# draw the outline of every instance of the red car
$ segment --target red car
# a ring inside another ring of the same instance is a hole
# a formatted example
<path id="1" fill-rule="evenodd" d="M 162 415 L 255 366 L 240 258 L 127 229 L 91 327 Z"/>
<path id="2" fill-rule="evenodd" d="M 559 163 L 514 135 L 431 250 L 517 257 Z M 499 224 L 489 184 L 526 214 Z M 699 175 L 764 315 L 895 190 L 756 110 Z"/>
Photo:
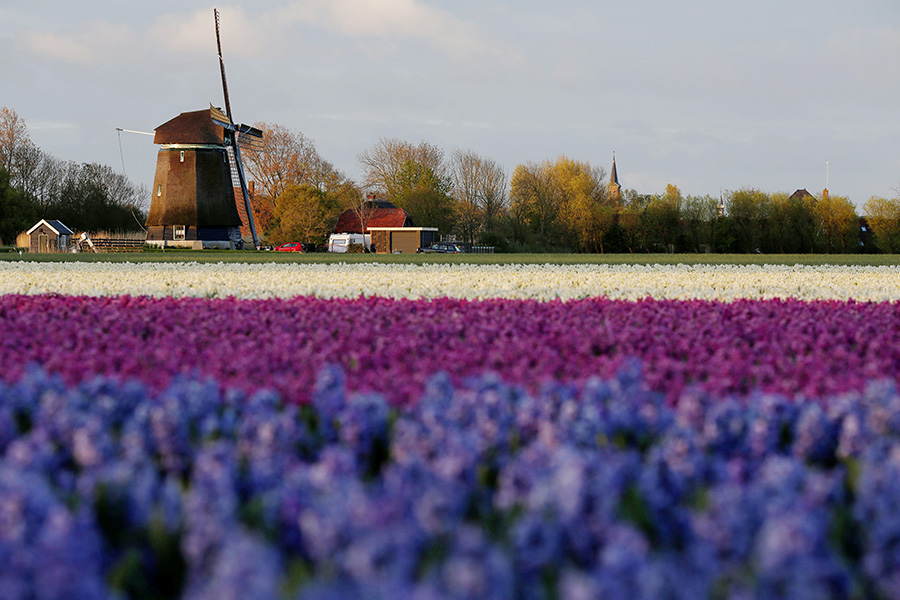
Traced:
<path id="1" fill-rule="evenodd" d="M 275 251 L 304 252 L 306 252 L 305 245 L 301 243 L 291 242 L 287 242 L 289 243 L 284 243 L 274 248 Z"/>

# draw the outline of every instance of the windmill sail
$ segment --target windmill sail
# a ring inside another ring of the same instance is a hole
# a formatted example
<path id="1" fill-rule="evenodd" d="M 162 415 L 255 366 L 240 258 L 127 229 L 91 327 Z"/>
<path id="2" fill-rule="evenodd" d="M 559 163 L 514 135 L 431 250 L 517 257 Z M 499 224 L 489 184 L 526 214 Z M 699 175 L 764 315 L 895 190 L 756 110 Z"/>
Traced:
<path id="1" fill-rule="evenodd" d="M 225 129 L 225 135 L 231 147 L 229 155 L 232 168 L 232 177 L 237 176 L 237 183 L 240 187 L 253 241 L 254 248 L 258 249 L 260 245 L 256 231 L 254 218 L 241 157 L 241 140 L 250 137 L 262 138 L 262 131 L 246 125 L 235 126 L 233 121 L 222 53 L 219 26 L 219 12 L 214 8 L 216 37 L 225 104 L 225 113 L 212 107 L 214 121 Z"/>
<path id="2" fill-rule="evenodd" d="M 235 125 L 230 122 L 226 114 L 219 108 L 210 105 L 211 116 L 214 123 L 235 134 L 237 145 L 239 146 L 242 157 L 245 152 L 258 150 L 261 144 L 261 140 L 263 132 L 256 128 L 245 124 Z M 235 156 L 233 147 L 229 145 L 228 152 L 233 184 L 235 188 L 240 188 L 240 178 L 238 164 Z"/>
<path id="3" fill-rule="evenodd" d="M 214 9 L 215 26 L 216 32 L 217 48 L 222 82 L 224 93 L 226 114 L 230 123 L 231 121 L 231 110 L 229 97 L 228 93 L 224 62 L 221 49 L 220 33 L 219 28 L 219 14 L 217 9 Z"/>

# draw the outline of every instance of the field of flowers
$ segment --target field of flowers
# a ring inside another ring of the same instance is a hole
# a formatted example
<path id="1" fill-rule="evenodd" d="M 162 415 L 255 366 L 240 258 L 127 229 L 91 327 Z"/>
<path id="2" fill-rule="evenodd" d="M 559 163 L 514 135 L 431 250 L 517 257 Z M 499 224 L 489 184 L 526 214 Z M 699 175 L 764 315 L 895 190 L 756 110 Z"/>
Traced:
<path id="1" fill-rule="evenodd" d="M 265 263 L 261 264 L 196 262 L 180 263 L 150 262 L 122 263 L 75 262 L 52 263 L 0 261 L 0 294 L 131 295 L 135 296 L 263 299 L 308 296 L 323 298 L 357 298 L 361 295 L 411 299 L 427 298 L 564 300 L 602 296 L 611 299 L 636 300 L 646 298 L 723 300 L 784 298 L 830 300 L 891 301 L 900 299 L 900 266 L 813 265 L 593 264 L 473 264 L 459 263 L 425 264 L 355 263 Z"/>
<path id="2" fill-rule="evenodd" d="M 900 598 L 900 316 L 898 267 L 347 265 L 23 263 L 0 263 L 0 599 L 331 598 L 699 599 Z"/>

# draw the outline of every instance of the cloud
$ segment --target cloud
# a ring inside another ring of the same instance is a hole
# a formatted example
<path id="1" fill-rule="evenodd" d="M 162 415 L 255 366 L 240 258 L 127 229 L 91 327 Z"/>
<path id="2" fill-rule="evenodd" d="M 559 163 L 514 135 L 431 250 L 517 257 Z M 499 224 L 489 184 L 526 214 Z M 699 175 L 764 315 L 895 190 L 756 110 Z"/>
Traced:
<path id="1" fill-rule="evenodd" d="M 206 50 L 210 54 L 214 40 L 214 24 L 212 11 L 196 11 L 190 15 L 178 14 L 171 14 L 160 17 L 149 28 L 148 36 L 157 41 L 160 46 L 170 52 L 187 52 L 193 54 Z"/>
<path id="2" fill-rule="evenodd" d="M 279 6 L 254 10 L 235 5 L 220 8 L 223 57 L 227 60 L 233 57 L 261 57 L 278 61 L 297 53 L 303 43 L 329 44 L 333 47 L 347 46 L 348 41 L 356 47 L 350 51 L 396 53 L 403 44 L 413 43 L 430 48 L 452 59 L 467 60 L 473 68 L 485 67 L 485 62 L 507 64 L 517 60 L 516 53 L 495 39 L 490 39 L 475 23 L 458 17 L 450 11 L 426 4 L 420 0 L 291 0 Z M 138 25 L 95 20 L 84 24 L 71 24 L 69 30 L 55 31 L 34 28 L 20 31 L 18 35 L 34 53 L 64 63 L 83 66 L 118 64 L 155 55 L 176 55 L 180 61 L 191 61 L 196 57 L 215 56 L 215 29 L 212 8 L 170 12 Z"/>
<path id="3" fill-rule="evenodd" d="M 75 32 L 67 33 L 59 33 L 32 31 L 24 34 L 30 49 L 36 53 L 66 63 L 79 66 L 94 66 L 122 58 L 122 51 L 134 36 L 133 30 L 128 26 L 101 21 L 91 21 L 86 23 Z"/>
<path id="4" fill-rule="evenodd" d="M 183 13 L 171 13 L 160 16 L 149 24 L 137 29 L 129 24 L 93 21 L 78 26 L 74 31 L 60 32 L 29 30 L 21 32 L 19 36 L 25 39 L 29 48 L 35 53 L 60 62 L 81 66 L 96 66 L 104 64 L 117 64 L 158 54 L 175 54 L 180 58 L 201 56 L 207 58 L 215 55 L 215 27 L 212 9 Z M 271 13 L 253 17 L 237 7 L 220 10 L 224 56 L 252 56 L 269 46 L 269 42 L 281 35 L 284 25 L 273 22 L 277 17 Z"/>
<path id="5" fill-rule="evenodd" d="M 215 25 L 213 9 L 196 10 L 188 15 L 180 13 L 165 15 L 158 18 L 149 28 L 148 37 L 167 51 L 175 53 L 209 56 L 215 51 Z M 230 56 L 253 56 L 269 46 L 283 34 L 284 23 L 278 23 L 271 13 L 261 13 L 257 15 L 251 15 L 236 7 L 225 7 L 219 11 L 223 55 L 226 59 Z"/>
<path id="6" fill-rule="evenodd" d="M 347 37 L 359 39 L 400 40 L 417 40 L 456 56 L 465 56 L 486 51 L 490 48 L 474 24 L 459 18 L 445 10 L 427 5 L 417 0 L 302 0 L 282 9 L 281 13 L 287 21 L 292 21 L 337 32 Z"/>
<path id="7" fill-rule="evenodd" d="M 248 12 L 238 7 L 226 7 L 220 10 L 220 26 L 223 43 L 223 55 L 257 56 L 263 53 L 288 52 L 300 36 L 295 30 L 297 25 L 327 31 L 361 42 L 393 43 L 412 40 L 424 43 L 452 56 L 465 57 L 490 51 L 490 44 L 485 43 L 477 27 L 445 10 L 429 6 L 417 0 L 300 0 L 266 11 Z M 214 39 L 213 15 L 209 9 L 186 14 L 172 14 L 161 17 L 150 27 L 149 37 L 168 50 L 174 52 L 207 53 Z"/>

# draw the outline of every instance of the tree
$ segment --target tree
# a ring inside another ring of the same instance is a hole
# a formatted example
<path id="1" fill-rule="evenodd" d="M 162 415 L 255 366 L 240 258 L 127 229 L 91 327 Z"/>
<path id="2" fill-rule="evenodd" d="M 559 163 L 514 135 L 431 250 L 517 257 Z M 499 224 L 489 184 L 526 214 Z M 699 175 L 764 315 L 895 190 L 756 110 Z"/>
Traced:
<path id="1" fill-rule="evenodd" d="M 575 200 L 575 224 L 581 249 L 585 252 L 604 252 L 604 242 L 606 235 L 615 223 L 616 209 L 612 203 L 598 201 L 594 198 L 582 196 Z"/>
<path id="2" fill-rule="evenodd" d="M 562 155 L 552 166 L 552 175 L 556 181 L 556 187 L 562 195 L 561 208 L 563 219 L 573 240 L 572 247 L 576 247 L 585 252 L 603 252 L 604 248 L 603 244 L 604 236 L 614 223 L 618 202 L 608 194 L 608 187 L 604 182 L 605 174 L 601 167 L 593 167 L 587 162 L 574 161 Z"/>
<path id="3" fill-rule="evenodd" d="M 768 233 L 768 241 L 770 250 L 779 253 L 796 253 L 799 240 L 793 235 L 794 231 L 791 210 L 792 199 L 785 193 L 771 194 Z"/>
<path id="4" fill-rule="evenodd" d="M 790 223 L 791 241 L 787 248 L 796 248 L 795 252 L 806 253 L 816 252 L 818 248 L 817 233 L 814 212 L 816 198 L 808 194 L 802 197 L 793 196 L 788 202 L 788 219 Z"/>
<path id="5" fill-rule="evenodd" d="M 141 186 L 136 184 L 123 174 L 106 165 L 102 165 L 98 163 L 88 163 L 83 166 L 86 176 L 90 177 L 99 182 L 106 192 L 112 204 L 125 207 L 133 207 L 144 211 L 147 207 L 150 194 L 146 186 Z"/>
<path id="6" fill-rule="evenodd" d="M 142 230 L 146 219 L 146 210 L 150 194 L 146 186 L 135 184 L 123 174 L 116 171 L 109 166 L 96 163 L 87 163 L 81 166 L 82 171 L 81 176 L 97 183 L 102 189 L 106 197 L 107 211 L 109 221 L 105 228 L 109 231 L 133 231 Z"/>
<path id="7" fill-rule="evenodd" d="M 364 194 L 354 185 L 348 184 L 347 188 L 340 198 L 339 205 L 343 210 L 351 210 L 360 222 L 361 229 L 360 233 L 365 234 L 370 220 L 377 209 L 377 205 Z"/>
<path id="8" fill-rule="evenodd" d="M 145 217 L 141 206 L 145 201 L 146 192 L 107 166 L 91 163 L 80 164 L 65 163 L 59 167 L 63 177 L 58 189 L 46 204 L 40 205 L 40 217 L 58 219 L 71 228 L 95 233 L 103 231 L 111 232 L 134 231 L 142 227 Z"/>
<path id="9" fill-rule="evenodd" d="M 144 213 L 149 195 L 148 191 L 107 166 L 94 163 L 77 164 L 71 161 L 62 161 L 44 152 L 30 141 L 24 121 L 12 110 L 4 107 L 0 111 L 0 167 L 7 171 L 10 186 L 18 189 L 37 213 L 37 218 L 59 219 L 69 226 L 92 232 L 103 231 L 133 231 L 141 228 L 145 217 Z"/>
<path id="10" fill-rule="evenodd" d="M 14 244 L 18 234 L 26 229 L 37 221 L 39 212 L 37 204 L 22 191 L 10 185 L 10 177 L 8 171 L 0 166 L 0 245 L 4 244 L 9 245 Z"/>
<path id="11" fill-rule="evenodd" d="M 512 211 L 519 221 L 517 229 L 537 237 L 537 245 L 543 249 L 549 249 L 557 245 L 559 241 L 556 235 L 562 207 L 562 195 L 557 187 L 558 183 L 552 175 L 552 164 L 547 161 L 541 164 L 531 163 L 520 164 L 515 168 L 512 178 L 510 196 Z M 527 242 L 524 238 L 519 242 Z"/>
<path id="12" fill-rule="evenodd" d="M 46 218 L 53 218 L 58 219 L 74 230 L 93 232 L 118 229 L 117 224 L 111 223 L 110 214 L 110 202 L 102 186 L 96 181 L 87 176 L 83 171 L 79 170 L 72 174 L 65 182 L 60 195 L 50 206 L 42 216 Z"/>
<path id="13" fill-rule="evenodd" d="M 577 249 L 587 252 L 604 251 L 604 237 L 614 226 L 619 205 L 618 200 L 610 196 L 604 181 L 605 176 L 602 168 L 596 168 L 587 163 L 561 156 L 554 162 L 518 164 L 513 174 L 510 191 L 510 211 L 515 218 L 515 232 L 519 235 L 526 234 L 520 243 L 535 243 L 540 250 L 560 249 Z"/>
<path id="14" fill-rule="evenodd" d="M 307 186 L 318 190 L 327 196 L 323 201 L 323 206 L 328 207 L 328 219 L 336 220 L 338 207 L 352 205 L 359 193 L 356 185 L 319 154 L 314 143 L 301 132 L 275 123 L 258 122 L 254 125 L 264 132 L 261 140 L 255 142 L 243 152 L 247 170 L 254 182 L 254 194 L 252 205 L 255 220 L 260 229 L 267 235 L 278 227 L 277 204 L 289 186 Z"/>
<path id="15" fill-rule="evenodd" d="M 718 247 L 719 215 L 718 200 L 711 196 L 688 196 L 681 202 L 681 219 L 687 248 L 695 252 L 707 251 L 716 252 Z"/>
<path id="16" fill-rule="evenodd" d="M 15 172 L 17 167 L 17 154 L 20 147 L 30 141 L 25 123 L 15 111 L 4 106 L 0 108 L 0 165 L 7 173 L 7 177 L 11 178 L 11 173 Z"/>
<path id="17" fill-rule="evenodd" d="M 266 236 L 273 245 L 291 241 L 322 243 L 328 231 L 334 209 L 328 194 L 312 186 L 290 183 L 276 200 L 275 209 L 275 226 Z"/>
<path id="18" fill-rule="evenodd" d="M 451 179 L 444 158 L 444 152 L 438 147 L 423 141 L 416 145 L 396 138 L 382 138 L 376 144 L 360 153 L 357 158 L 359 165 L 364 169 L 363 188 L 394 201 L 408 190 L 409 178 L 409 163 L 414 163 L 429 171 L 436 180 L 447 182 Z"/>
<path id="19" fill-rule="evenodd" d="M 293 184 L 319 186 L 322 175 L 321 171 L 325 168 L 313 142 L 301 132 L 276 124 L 258 122 L 254 126 L 263 131 L 263 137 L 242 153 L 248 172 L 258 185 L 257 196 L 266 198 L 273 201 L 283 193 L 288 185 Z"/>
<path id="20" fill-rule="evenodd" d="M 820 225 L 813 214 L 818 200 L 804 190 L 799 190 L 790 196 L 784 193 L 775 193 L 770 196 L 766 242 L 766 251 L 782 253 L 808 253 L 816 251 L 820 244 L 819 235 Z"/>
<path id="21" fill-rule="evenodd" d="M 451 175 L 451 194 L 455 202 L 455 220 L 458 233 L 467 243 L 474 244 L 477 237 L 490 237 L 496 233 L 498 219 L 505 209 L 508 202 L 506 176 L 502 168 L 494 161 L 481 157 L 472 151 L 458 149 L 452 153 L 450 169 Z"/>
<path id="22" fill-rule="evenodd" d="M 0 166 L 8 172 L 11 185 L 28 194 L 32 192 L 37 180 L 35 174 L 42 159 L 42 151 L 31 141 L 25 121 L 19 117 L 15 111 L 6 107 L 0 107 Z"/>
<path id="23" fill-rule="evenodd" d="M 766 193 L 753 189 L 744 189 L 730 192 L 728 196 L 727 207 L 728 214 L 731 220 L 736 240 L 737 251 L 745 253 L 761 250 L 762 243 L 770 211 L 770 204 L 769 197 Z"/>
<path id="24" fill-rule="evenodd" d="M 64 161 L 46 153 L 42 153 L 42 159 L 35 173 L 35 184 L 32 189 L 31 193 L 43 211 L 47 210 L 54 202 L 58 201 L 66 181 L 70 177 L 72 172 L 78 170 L 79 165 L 72 161 Z"/>
<path id="25" fill-rule="evenodd" d="M 498 229 L 498 221 L 505 213 L 509 207 L 508 180 L 505 170 L 496 162 L 490 159 L 481 159 L 479 166 L 479 191 L 481 208 L 483 213 L 485 235 L 495 235 Z"/>
<path id="26" fill-rule="evenodd" d="M 458 231 L 463 240 L 470 244 L 474 244 L 476 236 L 482 229 L 484 224 L 484 215 L 480 199 L 480 191 L 481 159 L 472 151 L 455 150 L 451 156 L 452 186 L 452 192 L 455 203 L 455 218 Z"/>
<path id="27" fill-rule="evenodd" d="M 875 242 L 878 247 L 888 254 L 892 254 L 900 250 L 900 194 L 896 198 L 871 197 L 863 207 L 869 224 L 875 237 Z"/>
<path id="28" fill-rule="evenodd" d="M 644 220 L 643 215 L 652 198 L 648 195 L 639 194 L 634 190 L 625 190 L 624 199 L 619 209 L 618 218 L 618 224 L 622 232 L 628 252 L 633 253 L 638 244 L 647 236 L 643 227 Z"/>
<path id="29" fill-rule="evenodd" d="M 435 227 L 439 230 L 447 232 L 454 230 L 454 202 L 449 193 L 451 186 L 449 181 L 440 177 L 429 167 L 421 163 L 410 160 L 403 164 L 395 180 L 397 186 L 393 200 L 397 206 L 407 211 L 415 224 L 420 226 Z"/>
<path id="30" fill-rule="evenodd" d="M 660 247 L 667 253 L 675 251 L 681 226 L 681 210 L 682 198 L 680 190 L 674 184 L 668 184 L 665 195 L 657 195 L 652 197 L 643 214 L 644 223 L 647 230 L 650 243 L 656 247 Z"/>
<path id="31" fill-rule="evenodd" d="M 814 214 L 825 236 L 827 251 L 831 252 L 839 248 L 842 253 L 847 251 L 848 243 L 857 235 L 858 219 L 854 206 L 847 197 L 826 195 L 821 198 L 815 206 Z"/>
<path id="32" fill-rule="evenodd" d="M 357 158 L 364 171 L 363 185 L 364 189 L 386 198 L 409 213 L 414 223 L 420 226 L 435 227 L 444 232 L 454 231 L 455 201 L 450 195 L 452 188 L 452 179 L 441 149 L 424 141 L 416 145 L 401 140 L 382 138 L 378 143 L 360 153 Z"/>

